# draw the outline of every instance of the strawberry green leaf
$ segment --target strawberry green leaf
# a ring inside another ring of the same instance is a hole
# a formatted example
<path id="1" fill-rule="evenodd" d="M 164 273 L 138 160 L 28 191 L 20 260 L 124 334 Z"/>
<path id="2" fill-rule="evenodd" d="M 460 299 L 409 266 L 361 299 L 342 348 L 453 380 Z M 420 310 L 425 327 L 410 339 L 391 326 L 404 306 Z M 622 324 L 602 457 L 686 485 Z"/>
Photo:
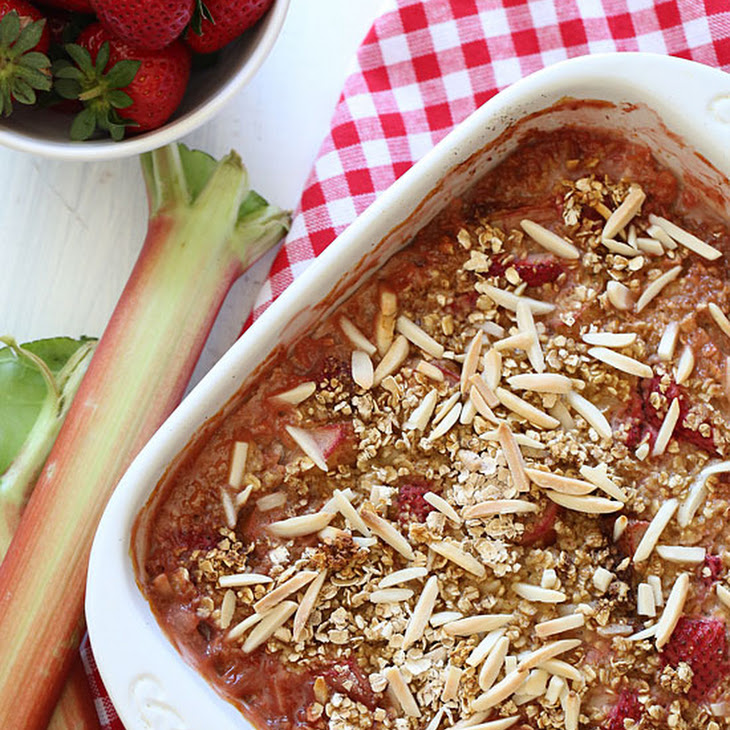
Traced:
<path id="1" fill-rule="evenodd" d="M 0 45 L 4 47 L 9 47 L 16 41 L 20 33 L 20 20 L 17 11 L 11 11 L 0 20 Z"/>
<path id="2" fill-rule="evenodd" d="M 117 62 L 108 72 L 104 78 L 109 88 L 117 89 L 121 89 L 129 85 L 133 80 L 141 65 L 141 61 L 131 60 L 128 59 Z"/>
<path id="3" fill-rule="evenodd" d="M 29 51 L 37 45 L 40 40 L 46 21 L 43 19 L 28 24 L 23 28 L 14 44 L 13 51 L 16 55 L 20 55 Z"/>
<path id="4" fill-rule="evenodd" d="M 72 123 L 70 131 L 71 139 L 75 141 L 83 141 L 89 139 L 95 130 L 96 126 L 96 115 L 92 109 L 86 108 L 77 114 Z"/>

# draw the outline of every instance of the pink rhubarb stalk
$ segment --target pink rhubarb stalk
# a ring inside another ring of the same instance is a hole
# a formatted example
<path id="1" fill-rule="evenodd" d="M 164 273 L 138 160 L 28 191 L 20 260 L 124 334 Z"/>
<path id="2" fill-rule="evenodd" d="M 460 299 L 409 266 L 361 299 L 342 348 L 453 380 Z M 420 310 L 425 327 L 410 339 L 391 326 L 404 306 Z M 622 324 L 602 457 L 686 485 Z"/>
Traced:
<path id="1" fill-rule="evenodd" d="M 143 155 L 142 163 L 150 202 L 150 221 L 142 251 L 93 358 L 27 506 L 0 571 L 0 728 L 40 730 L 46 727 L 78 648 L 87 563 L 94 532 L 111 492 L 134 456 L 179 402 L 224 297 L 242 270 L 279 239 L 286 229 L 286 217 L 248 189 L 245 170 L 234 152 L 217 163 L 207 156 L 173 145 Z"/>

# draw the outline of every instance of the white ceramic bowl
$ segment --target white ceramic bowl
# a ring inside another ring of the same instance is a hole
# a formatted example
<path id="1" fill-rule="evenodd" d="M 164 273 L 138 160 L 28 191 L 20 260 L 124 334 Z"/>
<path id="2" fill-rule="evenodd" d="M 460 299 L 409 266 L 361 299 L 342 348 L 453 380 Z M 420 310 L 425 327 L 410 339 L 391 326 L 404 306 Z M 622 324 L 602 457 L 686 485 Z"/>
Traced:
<path id="1" fill-rule="evenodd" d="M 521 131 L 545 130 L 570 123 L 621 130 L 630 138 L 650 145 L 662 162 L 718 192 L 718 207 L 730 200 L 730 158 L 730 77 L 719 71 L 677 58 L 629 53 L 584 57 L 560 63 L 520 81 L 485 104 L 400 179 L 341 235 L 239 340 L 182 403 L 138 456 L 116 489 L 98 529 L 91 556 L 87 590 L 86 615 L 93 648 L 102 677 L 127 729 L 157 728 L 239 730 L 250 726 L 233 706 L 224 701 L 177 653 L 160 629 L 137 586 L 130 558 L 130 537 L 133 521 L 167 466 L 184 447 L 201 424 L 214 415 L 252 374 L 256 373 L 278 345 L 290 342 L 355 287 L 365 274 L 381 265 L 443 206 L 517 146 Z M 545 112 L 566 97 L 610 102 L 604 105 L 564 106 Z"/>
<path id="2" fill-rule="evenodd" d="M 250 81 L 271 50 L 280 32 L 290 0 L 274 0 L 273 5 L 256 25 L 223 49 L 218 62 L 211 67 L 194 71 L 180 106 L 166 124 L 155 130 L 117 142 L 107 139 L 79 142 L 70 141 L 69 132 L 72 116 L 49 110 L 31 109 L 16 105 L 13 115 L 8 118 L 0 118 L 0 144 L 18 150 L 50 158 L 80 161 L 97 161 L 127 157 L 157 148 L 176 140 L 198 128 L 220 111 L 225 104 Z"/>

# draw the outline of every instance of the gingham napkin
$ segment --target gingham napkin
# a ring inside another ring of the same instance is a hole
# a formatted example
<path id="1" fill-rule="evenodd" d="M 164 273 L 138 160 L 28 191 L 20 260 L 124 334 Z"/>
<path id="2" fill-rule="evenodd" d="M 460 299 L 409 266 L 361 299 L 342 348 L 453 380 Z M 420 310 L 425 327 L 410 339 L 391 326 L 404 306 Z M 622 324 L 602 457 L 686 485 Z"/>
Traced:
<path id="1" fill-rule="evenodd" d="M 730 71 L 730 4 L 725 0 L 416 0 L 389 0 L 362 43 L 334 114 L 330 128 L 302 194 L 289 236 L 280 250 L 254 308 L 253 317 L 257 317 L 375 198 L 464 118 L 500 90 L 529 73 L 561 60 L 585 54 L 612 51 L 645 51 L 680 56 Z M 103 730 L 124 730 L 100 682 L 87 643 L 81 650 L 97 704 Z"/>

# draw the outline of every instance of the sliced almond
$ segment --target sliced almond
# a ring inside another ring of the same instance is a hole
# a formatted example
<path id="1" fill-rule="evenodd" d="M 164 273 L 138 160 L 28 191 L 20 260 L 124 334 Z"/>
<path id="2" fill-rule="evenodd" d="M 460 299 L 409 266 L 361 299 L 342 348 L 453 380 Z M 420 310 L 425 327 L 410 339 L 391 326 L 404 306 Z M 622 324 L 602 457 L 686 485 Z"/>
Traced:
<path id="1" fill-rule="evenodd" d="M 447 399 L 441 402 L 435 412 L 432 423 L 435 427 L 459 402 L 461 396 L 460 392 L 455 392 Z"/>
<path id="2" fill-rule="evenodd" d="M 218 582 L 220 587 L 228 588 L 239 587 L 270 583 L 274 580 L 268 575 L 256 573 L 237 573 L 235 574 L 223 575 L 219 577 Z"/>
<path id="3" fill-rule="evenodd" d="M 470 377 L 470 385 L 477 390 L 482 397 L 489 408 L 493 408 L 499 405 L 499 400 L 496 395 L 493 388 L 486 382 L 486 372 L 484 377 L 478 373 Z M 495 350 L 489 350 L 498 354 L 500 354 Z"/>
<path id="4" fill-rule="evenodd" d="M 514 592 L 522 598 L 531 602 L 546 603 L 561 603 L 567 600 L 566 594 L 561 591 L 553 589 L 541 588 L 543 587 L 521 582 L 514 582 L 511 587 Z"/>
<path id="5" fill-rule="evenodd" d="M 425 584 L 413 611 L 405 630 L 402 650 L 406 650 L 422 637 L 432 615 L 439 592 L 438 580 L 436 576 L 431 576 Z"/>
<path id="6" fill-rule="evenodd" d="M 665 287 L 679 276 L 682 270 L 681 264 L 666 271 L 657 278 L 649 283 L 644 290 L 637 301 L 635 307 L 635 312 L 640 313 Z"/>
<path id="7" fill-rule="evenodd" d="M 492 516 L 500 514 L 520 514 L 536 512 L 538 508 L 536 504 L 522 500 L 514 499 L 502 499 L 481 502 L 464 508 L 462 512 L 463 519 L 473 519 Z"/>
<path id="8" fill-rule="evenodd" d="M 545 638 L 550 636 L 579 628 L 585 625 L 585 616 L 581 613 L 574 613 L 538 623 L 535 626 L 535 631 L 538 637 Z"/>
<path id="9" fill-rule="evenodd" d="M 564 712 L 564 722 L 565 730 L 578 730 L 580 719 L 581 698 L 573 689 L 567 693 L 563 704 Z"/>
<path id="10" fill-rule="evenodd" d="M 499 384 L 501 378 L 502 362 L 502 357 L 498 350 L 491 348 L 485 353 L 483 360 L 483 367 L 484 371 L 483 375 L 486 385 L 493 391 Z M 482 392 L 491 408 L 496 404 L 491 403 L 486 394 Z"/>
<path id="11" fill-rule="evenodd" d="M 457 611 L 442 611 L 433 614 L 429 621 L 430 625 L 434 628 L 440 627 L 452 621 L 462 618 L 464 615 Z"/>
<path id="12" fill-rule="evenodd" d="M 287 404 L 297 405 L 308 399 L 316 390 L 316 384 L 312 381 L 306 381 L 288 390 L 275 395 L 274 399 Z"/>
<path id="13" fill-rule="evenodd" d="M 236 509 L 239 510 L 247 503 L 253 491 L 253 484 L 248 484 L 242 491 L 235 495 L 234 501 Z"/>
<path id="14" fill-rule="evenodd" d="M 650 378 L 654 375 L 651 367 L 632 358 L 609 348 L 605 347 L 592 347 L 587 350 L 587 354 L 625 373 L 642 378 Z"/>
<path id="15" fill-rule="evenodd" d="M 575 421 L 562 398 L 558 398 L 552 407 L 548 409 L 548 413 L 559 421 L 563 430 L 567 432 L 573 430 L 575 427 Z"/>
<path id="16" fill-rule="evenodd" d="M 664 249 L 669 250 L 673 250 L 677 249 L 677 243 L 665 230 L 658 225 L 652 224 L 647 228 L 647 232 L 650 237 L 660 242 Z"/>
<path id="17" fill-rule="evenodd" d="M 539 663 L 539 668 L 543 668 L 551 674 L 555 676 L 567 679 L 580 683 L 584 682 L 585 678 L 581 671 L 572 665 L 560 659 L 555 658 Z"/>
<path id="18" fill-rule="evenodd" d="M 532 482 L 538 486 L 547 489 L 551 489 L 565 494 L 578 495 L 585 495 L 589 494 L 595 490 L 595 485 L 589 482 L 560 475 L 551 472 L 535 469 L 526 469 L 527 475 Z"/>
<path id="19" fill-rule="evenodd" d="M 602 237 L 600 243 L 611 252 L 622 256 L 631 258 L 640 254 L 639 250 L 625 243 L 610 238 Z"/>
<path id="20" fill-rule="evenodd" d="M 673 359 L 678 339 L 679 331 L 679 323 L 676 321 L 671 321 L 665 328 L 657 348 L 657 355 L 660 361 L 664 362 L 668 362 Z"/>
<path id="21" fill-rule="evenodd" d="M 678 503 L 677 499 L 672 498 L 667 500 L 662 504 L 649 524 L 636 549 L 633 558 L 633 562 L 636 563 L 647 560 L 655 548 L 661 535 L 668 524 L 671 520 L 678 508 Z"/>
<path id="22" fill-rule="evenodd" d="M 522 228 L 534 241 L 547 250 L 562 258 L 573 260 L 580 258 L 580 252 L 577 247 L 557 234 L 542 226 L 528 219 L 524 219 L 519 222 Z"/>
<path id="23" fill-rule="evenodd" d="M 430 543 L 429 547 L 434 552 L 480 578 L 483 578 L 486 574 L 486 568 L 474 557 L 451 542 L 445 540 L 436 542 Z"/>
<path id="24" fill-rule="evenodd" d="M 689 590 L 689 574 L 683 573 L 676 578 L 666 602 L 664 610 L 656 625 L 656 630 L 655 632 L 657 649 L 661 649 L 669 640 L 682 614 Z"/>
<path id="25" fill-rule="evenodd" d="M 461 519 L 453 507 L 444 499 L 439 495 L 429 491 L 423 495 L 424 500 L 438 511 L 445 515 L 449 519 L 457 525 L 461 524 Z"/>
<path id="26" fill-rule="evenodd" d="M 628 518 L 624 515 L 619 515 L 614 522 L 612 534 L 613 540 L 614 542 L 618 542 L 618 541 L 628 526 Z"/>
<path id="27" fill-rule="evenodd" d="M 615 577 L 614 573 L 613 573 L 602 566 L 598 566 L 595 570 L 592 577 L 592 582 L 596 589 L 603 593 L 606 591 Z"/>
<path id="28" fill-rule="evenodd" d="M 397 296 L 393 291 L 386 289 L 382 289 L 380 293 L 380 308 L 375 320 L 375 342 L 377 350 L 383 357 L 388 350 L 392 346 L 395 328 L 395 317 L 397 310 Z"/>
<path id="29" fill-rule="evenodd" d="M 228 484 L 235 489 L 240 488 L 243 482 L 249 448 L 248 442 L 236 441 L 234 444 L 229 471 Z"/>
<path id="30" fill-rule="evenodd" d="M 402 427 L 406 430 L 425 430 L 436 406 L 438 399 L 438 390 L 432 389 L 426 395 L 416 408 L 412 412 Z"/>
<path id="31" fill-rule="evenodd" d="M 321 590 L 327 576 L 327 570 L 321 570 L 313 581 L 309 585 L 298 607 L 294 617 L 292 634 L 295 642 L 300 641 L 309 618 L 316 605 Z"/>
<path id="32" fill-rule="evenodd" d="M 221 501 L 225 517 L 226 523 L 229 529 L 233 530 L 236 526 L 237 520 L 237 510 L 230 495 L 225 487 L 221 487 L 220 491 L 221 495 Z"/>
<path id="33" fill-rule="evenodd" d="M 376 604 L 394 604 L 409 600 L 414 594 L 413 590 L 406 588 L 387 588 L 385 589 L 372 591 L 368 597 L 369 602 Z"/>
<path id="34" fill-rule="evenodd" d="M 308 514 L 300 515 L 271 523 L 266 527 L 267 531 L 278 537 L 287 539 L 316 533 L 328 525 L 330 521 L 334 518 L 334 513 L 318 512 Z"/>
<path id="35" fill-rule="evenodd" d="M 345 519 L 352 527 L 361 533 L 364 537 L 371 537 L 371 532 L 360 515 L 352 504 L 346 493 L 336 488 L 333 492 L 332 502 L 334 507 Z"/>
<path id="36" fill-rule="evenodd" d="M 372 356 L 377 352 L 377 348 L 365 336 L 347 317 L 342 316 L 339 321 L 341 329 L 345 335 L 355 347 L 363 351 Z"/>
<path id="37" fill-rule="evenodd" d="M 646 577 L 646 581 L 651 587 L 654 594 L 655 605 L 659 607 L 664 605 L 662 581 L 660 577 L 656 575 L 649 575 Z"/>
<path id="38" fill-rule="evenodd" d="M 264 613 L 280 603 L 284 599 L 296 592 L 316 578 L 318 574 L 316 571 L 309 571 L 303 570 L 282 583 L 276 588 L 254 603 L 253 608 L 258 613 Z"/>
<path id="39" fill-rule="evenodd" d="M 425 360 L 420 360 L 416 367 L 416 371 L 424 375 L 430 379 L 437 382 L 442 382 L 446 379 L 443 371 L 431 363 Z"/>
<path id="40" fill-rule="evenodd" d="M 570 406 L 580 415 L 584 418 L 589 425 L 593 427 L 600 437 L 604 439 L 611 439 L 613 435 L 611 427 L 609 423 L 603 414 L 596 406 L 583 396 L 574 391 L 570 391 L 565 396 Z"/>
<path id="41" fill-rule="evenodd" d="M 447 413 L 434 427 L 427 437 L 429 441 L 432 441 L 442 437 L 454 426 L 459 419 L 463 405 L 457 402 Z"/>
<path id="42" fill-rule="evenodd" d="M 459 423 L 466 425 L 472 424 L 477 414 L 477 409 L 470 395 L 463 404 L 461 410 L 459 417 Z"/>
<path id="43" fill-rule="evenodd" d="M 630 290 L 623 283 L 616 281 L 609 281 L 606 286 L 606 294 L 609 301 L 613 307 L 619 310 L 626 311 L 630 310 L 633 306 L 633 296 Z"/>
<path id="44" fill-rule="evenodd" d="M 522 433 L 514 433 L 515 440 L 520 447 L 540 451 L 545 448 L 541 442 Z M 495 430 L 487 431 L 481 433 L 480 438 L 490 441 L 499 441 L 496 428 Z"/>
<path id="45" fill-rule="evenodd" d="M 639 583 L 637 590 L 637 614 L 640 616 L 654 617 L 656 614 L 656 609 L 654 592 L 651 586 L 647 583 Z"/>
<path id="46" fill-rule="evenodd" d="M 235 641 L 239 639 L 251 628 L 263 619 L 264 615 L 255 613 L 253 613 L 230 629 L 225 638 L 228 641 Z"/>
<path id="47" fill-rule="evenodd" d="M 493 349 L 499 352 L 516 349 L 527 350 L 533 344 L 534 338 L 532 333 L 521 331 L 503 339 L 495 341 L 493 344 Z"/>
<path id="48" fill-rule="evenodd" d="M 646 199 L 646 195 L 639 185 L 631 185 L 628 193 L 622 202 L 611 215 L 604 226 L 602 236 L 606 238 L 613 238 L 625 228 L 639 212 L 643 203 Z"/>
<path id="49" fill-rule="evenodd" d="M 720 583 L 716 583 L 716 595 L 720 603 L 726 608 L 730 609 L 730 590 L 724 585 Z"/>
<path id="50" fill-rule="evenodd" d="M 424 330 L 407 317 L 400 315 L 396 321 L 396 330 L 409 340 L 413 344 L 428 354 L 435 358 L 439 358 L 443 357 L 444 351 L 444 347 Z"/>
<path id="51" fill-rule="evenodd" d="M 403 676 L 398 668 L 393 666 L 385 669 L 383 673 L 388 682 L 388 686 L 405 715 L 412 717 L 421 717 L 420 709 Z"/>
<path id="52" fill-rule="evenodd" d="M 466 351 L 460 378 L 460 389 L 462 394 L 468 392 L 470 385 L 470 378 L 476 374 L 481 354 L 483 337 L 482 332 L 478 332 L 471 341 Z"/>
<path id="53" fill-rule="evenodd" d="M 697 546 L 661 545 L 656 545 L 656 553 L 663 559 L 669 562 L 683 564 L 689 564 L 698 565 L 704 562 L 706 555 L 706 548 Z"/>
<path id="54" fill-rule="evenodd" d="M 319 445 L 310 432 L 302 428 L 293 426 L 287 425 L 286 430 L 293 439 L 302 450 L 314 463 L 318 468 L 327 473 L 328 467 L 324 455 Z"/>
<path id="55" fill-rule="evenodd" d="M 286 504 L 287 500 L 287 496 L 285 492 L 274 492 L 259 498 L 256 502 L 256 507 L 258 511 L 263 512 L 274 510 Z"/>
<path id="56" fill-rule="evenodd" d="M 730 337 L 730 321 L 721 309 L 714 303 L 709 303 L 708 308 L 713 319 L 718 326 L 726 336 Z"/>
<path id="57" fill-rule="evenodd" d="M 378 583 L 378 588 L 383 589 L 395 586 L 409 581 L 425 577 L 429 573 L 425 567 L 410 567 L 401 570 L 395 571 L 384 576 Z"/>
<path id="58" fill-rule="evenodd" d="M 398 335 L 385 353 L 375 369 L 373 379 L 373 385 L 377 387 L 387 376 L 396 372 L 408 357 L 409 349 L 408 340 L 402 335 Z"/>
<path id="59" fill-rule="evenodd" d="M 675 382 L 680 385 L 686 382 L 693 372 L 695 364 L 695 359 L 693 349 L 688 343 L 684 347 L 678 361 L 675 373 Z"/>
<path id="60" fill-rule="evenodd" d="M 550 679 L 545 695 L 545 702 L 550 706 L 555 705 L 561 696 L 562 696 L 568 691 L 566 681 L 560 676 L 553 675 Z"/>
<path id="61" fill-rule="evenodd" d="M 521 451 L 513 433 L 506 423 L 501 423 L 497 429 L 497 436 L 508 466 L 514 485 L 518 492 L 525 492 L 529 491 L 529 482 L 525 467 L 524 460 Z"/>
<path id="62" fill-rule="evenodd" d="M 622 502 L 611 500 L 601 497 L 590 495 L 583 496 L 566 494 L 554 491 L 546 491 L 545 494 L 555 503 L 572 510 L 589 514 L 609 514 L 621 510 L 624 506 Z"/>
<path id="63" fill-rule="evenodd" d="M 665 252 L 664 246 L 656 239 L 649 237 L 637 237 L 636 244 L 637 248 L 642 252 L 655 256 L 662 256 Z"/>
<path id="64" fill-rule="evenodd" d="M 270 638 L 275 632 L 279 628 L 293 615 L 297 608 L 297 603 L 290 601 L 284 601 L 263 615 L 261 619 L 252 629 L 243 645 L 242 649 L 244 653 L 250 653 Z"/>
<path id="65" fill-rule="evenodd" d="M 372 387 L 374 380 L 374 370 L 372 361 L 367 353 L 361 350 L 353 350 L 351 357 L 351 373 L 353 381 L 362 389 L 367 390 Z"/>
<path id="66" fill-rule="evenodd" d="M 572 389 L 572 384 L 570 379 L 563 375 L 555 373 L 526 373 L 512 376 L 507 379 L 509 386 L 514 389 L 546 393 L 551 393 L 564 394 L 568 392 Z"/>
<path id="67" fill-rule="evenodd" d="M 624 502 L 628 501 L 628 494 L 622 489 L 612 480 L 608 476 L 606 463 L 603 463 L 598 466 L 592 467 L 585 465 L 580 467 L 580 474 L 607 494 L 614 499 Z"/>
<path id="68" fill-rule="evenodd" d="M 536 373 L 543 373 L 545 370 L 545 362 L 538 334 L 529 304 L 525 302 L 518 302 L 516 310 L 516 318 L 518 326 L 521 330 L 531 335 L 531 341 L 527 348 L 527 355 L 529 361 Z"/>
<path id="69" fill-rule="evenodd" d="M 559 421 L 526 401 L 518 396 L 500 387 L 495 390 L 496 396 L 505 407 L 541 429 L 555 429 L 560 425 Z"/>
<path id="70" fill-rule="evenodd" d="M 551 313 L 555 310 L 555 305 L 526 297 L 519 296 L 511 292 L 501 289 L 489 284 L 483 283 L 479 288 L 487 295 L 499 306 L 512 311 L 516 311 L 517 304 L 521 301 L 527 301 L 532 311 L 533 315 L 537 316 Z"/>
<path id="71" fill-rule="evenodd" d="M 579 639 L 560 639 L 548 643 L 531 652 L 518 663 L 518 671 L 528 671 L 547 661 L 581 646 L 583 640 Z"/>
<path id="72" fill-rule="evenodd" d="M 463 673 L 463 670 L 455 665 L 449 664 L 444 671 L 444 683 L 441 698 L 442 702 L 447 702 L 457 697 L 459 684 Z"/>
<path id="73" fill-rule="evenodd" d="M 479 666 L 489 654 L 496 645 L 499 640 L 505 635 L 505 628 L 500 628 L 491 631 L 486 634 L 479 643 L 472 651 L 466 660 L 466 664 L 473 667 Z"/>
<path id="74" fill-rule="evenodd" d="M 494 424 L 500 424 L 501 421 L 492 410 L 478 388 L 474 385 L 472 385 L 469 392 L 469 399 L 473 405 L 476 412 L 488 421 Z"/>
<path id="75" fill-rule="evenodd" d="M 673 240 L 706 259 L 711 260 L 715 260 L 723 255 L 721 251 L 663 217 L 650 214 L 649 221 L 664 230 Z"/>
<path id="76" fill-rule="evenodd" d="M 413 560 L 415 556 L 413 550 L 405 537 L 389 522 L 381 517 L 370 508 L 360 510 L 361 516 L 368 527 L 379 537 L 408 560 Z"/>
<path id="77" fill-rule="evenodd" d="M 680 405 L 679 398 L 674 398 L 671 403 L 666 413 L 656 437 L 652 453 L 655 456 L 662 455 L 665 451 L 673 434 L 680 415 Z"/>
<path id="78" fill-rule="evenodd" d="M 503 666 L 505 658 L 509 649 L 510 641 L 508 637 L 504 636 L 498 639 L 486 657 L 483 664 L 478 677 L 478 682 L 481 690 L 485 692 L 489 690 L 493 685 Z"/>
<path id="79" fill-rule="evenodd" d="M 529 670 L 513 670 L 506 675 L 500 682 L 493 686 L 486 692 L 475 699 L 472 704 L 472 710 L 477 711 L 487 710 L 499 704 L 512 695 L 513 695 L 528 675 Z"/>
<path id="80" fill-rule="evenodd" d="M 219 626 L 223 629 L 227 629 L 229 627 L 235 611 L 237 601 L 236 594 L 232 589 L 227 589 L 221 602 Z"/>

